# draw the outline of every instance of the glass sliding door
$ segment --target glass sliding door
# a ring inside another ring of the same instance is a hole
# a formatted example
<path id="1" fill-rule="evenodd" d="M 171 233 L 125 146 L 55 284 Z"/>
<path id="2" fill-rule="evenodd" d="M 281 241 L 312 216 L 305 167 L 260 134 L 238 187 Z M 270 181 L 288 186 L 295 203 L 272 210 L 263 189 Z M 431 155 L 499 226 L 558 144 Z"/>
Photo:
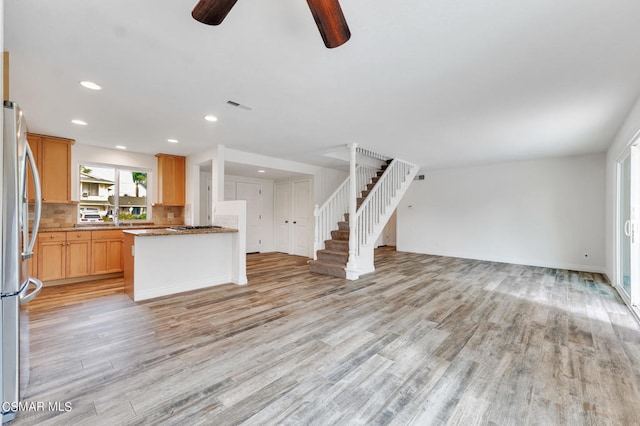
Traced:
<path id="1" fill-rule="evenodd" d="M 629 299 L 631 295 L 631 187 L 631 156 L 628 152 L 626 157 L 618 163 L 618 228 L 617 232 L 618 236 L 618 285 L 624 292 Z"/>
<path id="2" fill-rule="evenodd" d="M 617 261 L 618 265 L 617 278 L 617 285 L 626 301 L 636 307 L 640 301 L 640 218 L 638 213 L 640 213 L 640 152 L 637 145 L 632 145 L 618 161 L 618 191 L 617 226 Z"/>

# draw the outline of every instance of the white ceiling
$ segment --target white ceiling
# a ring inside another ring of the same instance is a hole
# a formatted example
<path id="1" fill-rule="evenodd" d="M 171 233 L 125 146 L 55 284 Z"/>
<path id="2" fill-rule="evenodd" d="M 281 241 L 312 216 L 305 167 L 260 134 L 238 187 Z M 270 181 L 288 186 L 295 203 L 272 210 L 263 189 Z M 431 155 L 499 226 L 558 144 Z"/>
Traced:
<path id="1" fill-rule="evenodd" d="M 248 177 L 256 179 L 276 181 L 308 176 L 300 173 L 293 172 L 265 167 L 257 167 L 253 165 L 231 162 L 226 161 L 225 164 L 225 175 Z"/>
<path id="2" fill-rule="evenodd" d="M 198 23 L 189 16 L 197 0 L 14 0 L 5 2 L 5 49 L 11 54 L 11 98 L 23 105 L 32 131 L 77 139 L 77 143 L 110 147 L 124 145 L 134 152 L 190 154 L 221 144 L 238 150 L 312 163 L 329 147 L 353 142 L 388 155 L 406 159 L 429 168 L 604 151 L 640 92 L 640 3 L 636 0 L 533 0 L 435 1 L 341 0 L 353 37 L 337 49 L 325 49 L 305 0 L 240 0 L 218 28 Z M 90 92 L 77 84 L 82 80 L 92 80 L 103 86 L 102 92 Z M 228 99 L 249 106 L 251 111 L 227 106 Z M 217 124 L 202 120 L 205 113 L 218 116 Z M 76 117 L 90 124 L 81 128 L 70 123 Z M 176 146 L 166 142 L 167 137 L 181 140 Z"/>

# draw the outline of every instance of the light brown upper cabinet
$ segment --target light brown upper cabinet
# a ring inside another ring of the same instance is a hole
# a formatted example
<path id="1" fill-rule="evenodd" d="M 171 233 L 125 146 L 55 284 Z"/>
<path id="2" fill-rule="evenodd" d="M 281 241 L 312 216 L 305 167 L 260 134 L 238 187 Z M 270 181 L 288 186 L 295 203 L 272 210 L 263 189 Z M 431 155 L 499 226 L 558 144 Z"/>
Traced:
<path id="1" fill-rule="evenodd" d="M 74 140 L 27 133 L 27 139 L 33 153 L 40 177 L 42 193 L 42 201 L 46 203 L 71 203 L 71 147 L 74 143 Z M 30 203 L 34 201 L 34 195 L 33 178 L 30 171 L 28 171 L 28 180 L 29 184 L 28 191 Z"/>
<path id="2" fill-rule="evenodd" d="M 157 154 L 158 164 L 158 204 L 169 206 L 185 206 L 185 157 L 163 154 Z"/>

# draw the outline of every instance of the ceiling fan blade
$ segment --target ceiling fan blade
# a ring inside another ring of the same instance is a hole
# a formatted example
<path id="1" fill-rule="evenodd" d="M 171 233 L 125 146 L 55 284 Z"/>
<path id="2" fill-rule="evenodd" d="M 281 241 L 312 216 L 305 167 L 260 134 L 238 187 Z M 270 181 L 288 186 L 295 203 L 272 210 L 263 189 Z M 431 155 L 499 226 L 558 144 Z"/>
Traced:
<path id="1" fill-rule="evenodd" d="M 209 25 L 219 25 L 224 19 L 238 0 L 200 0 L 193 10 L 192 15 L 193 18 L 202 23 Z"/>
<path id="2" fill-rule="evenodd" d="M 327 48 L 334 48 L 340 46 L 350 39 L 351 34 L 338 0 L 307 0 L 308 4 L 320 33 Z"/>

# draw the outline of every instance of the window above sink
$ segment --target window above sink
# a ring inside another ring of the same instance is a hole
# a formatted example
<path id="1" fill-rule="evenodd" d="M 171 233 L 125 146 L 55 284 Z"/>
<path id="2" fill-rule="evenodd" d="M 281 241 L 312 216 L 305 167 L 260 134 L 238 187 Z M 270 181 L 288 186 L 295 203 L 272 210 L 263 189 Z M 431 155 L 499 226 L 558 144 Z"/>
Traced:
<path id="1" fill-rule="evenodd" d="M 147 213 L 149 209 L 149 200 L 147 196 L 147 177 L 150 171 L 142 169 L 136 169 L 92 163 L 92 164 L 80 164 L 80 180 L 78 224 L 101 223 L 117 223 L 122 224 L 148 221 Z"/>

